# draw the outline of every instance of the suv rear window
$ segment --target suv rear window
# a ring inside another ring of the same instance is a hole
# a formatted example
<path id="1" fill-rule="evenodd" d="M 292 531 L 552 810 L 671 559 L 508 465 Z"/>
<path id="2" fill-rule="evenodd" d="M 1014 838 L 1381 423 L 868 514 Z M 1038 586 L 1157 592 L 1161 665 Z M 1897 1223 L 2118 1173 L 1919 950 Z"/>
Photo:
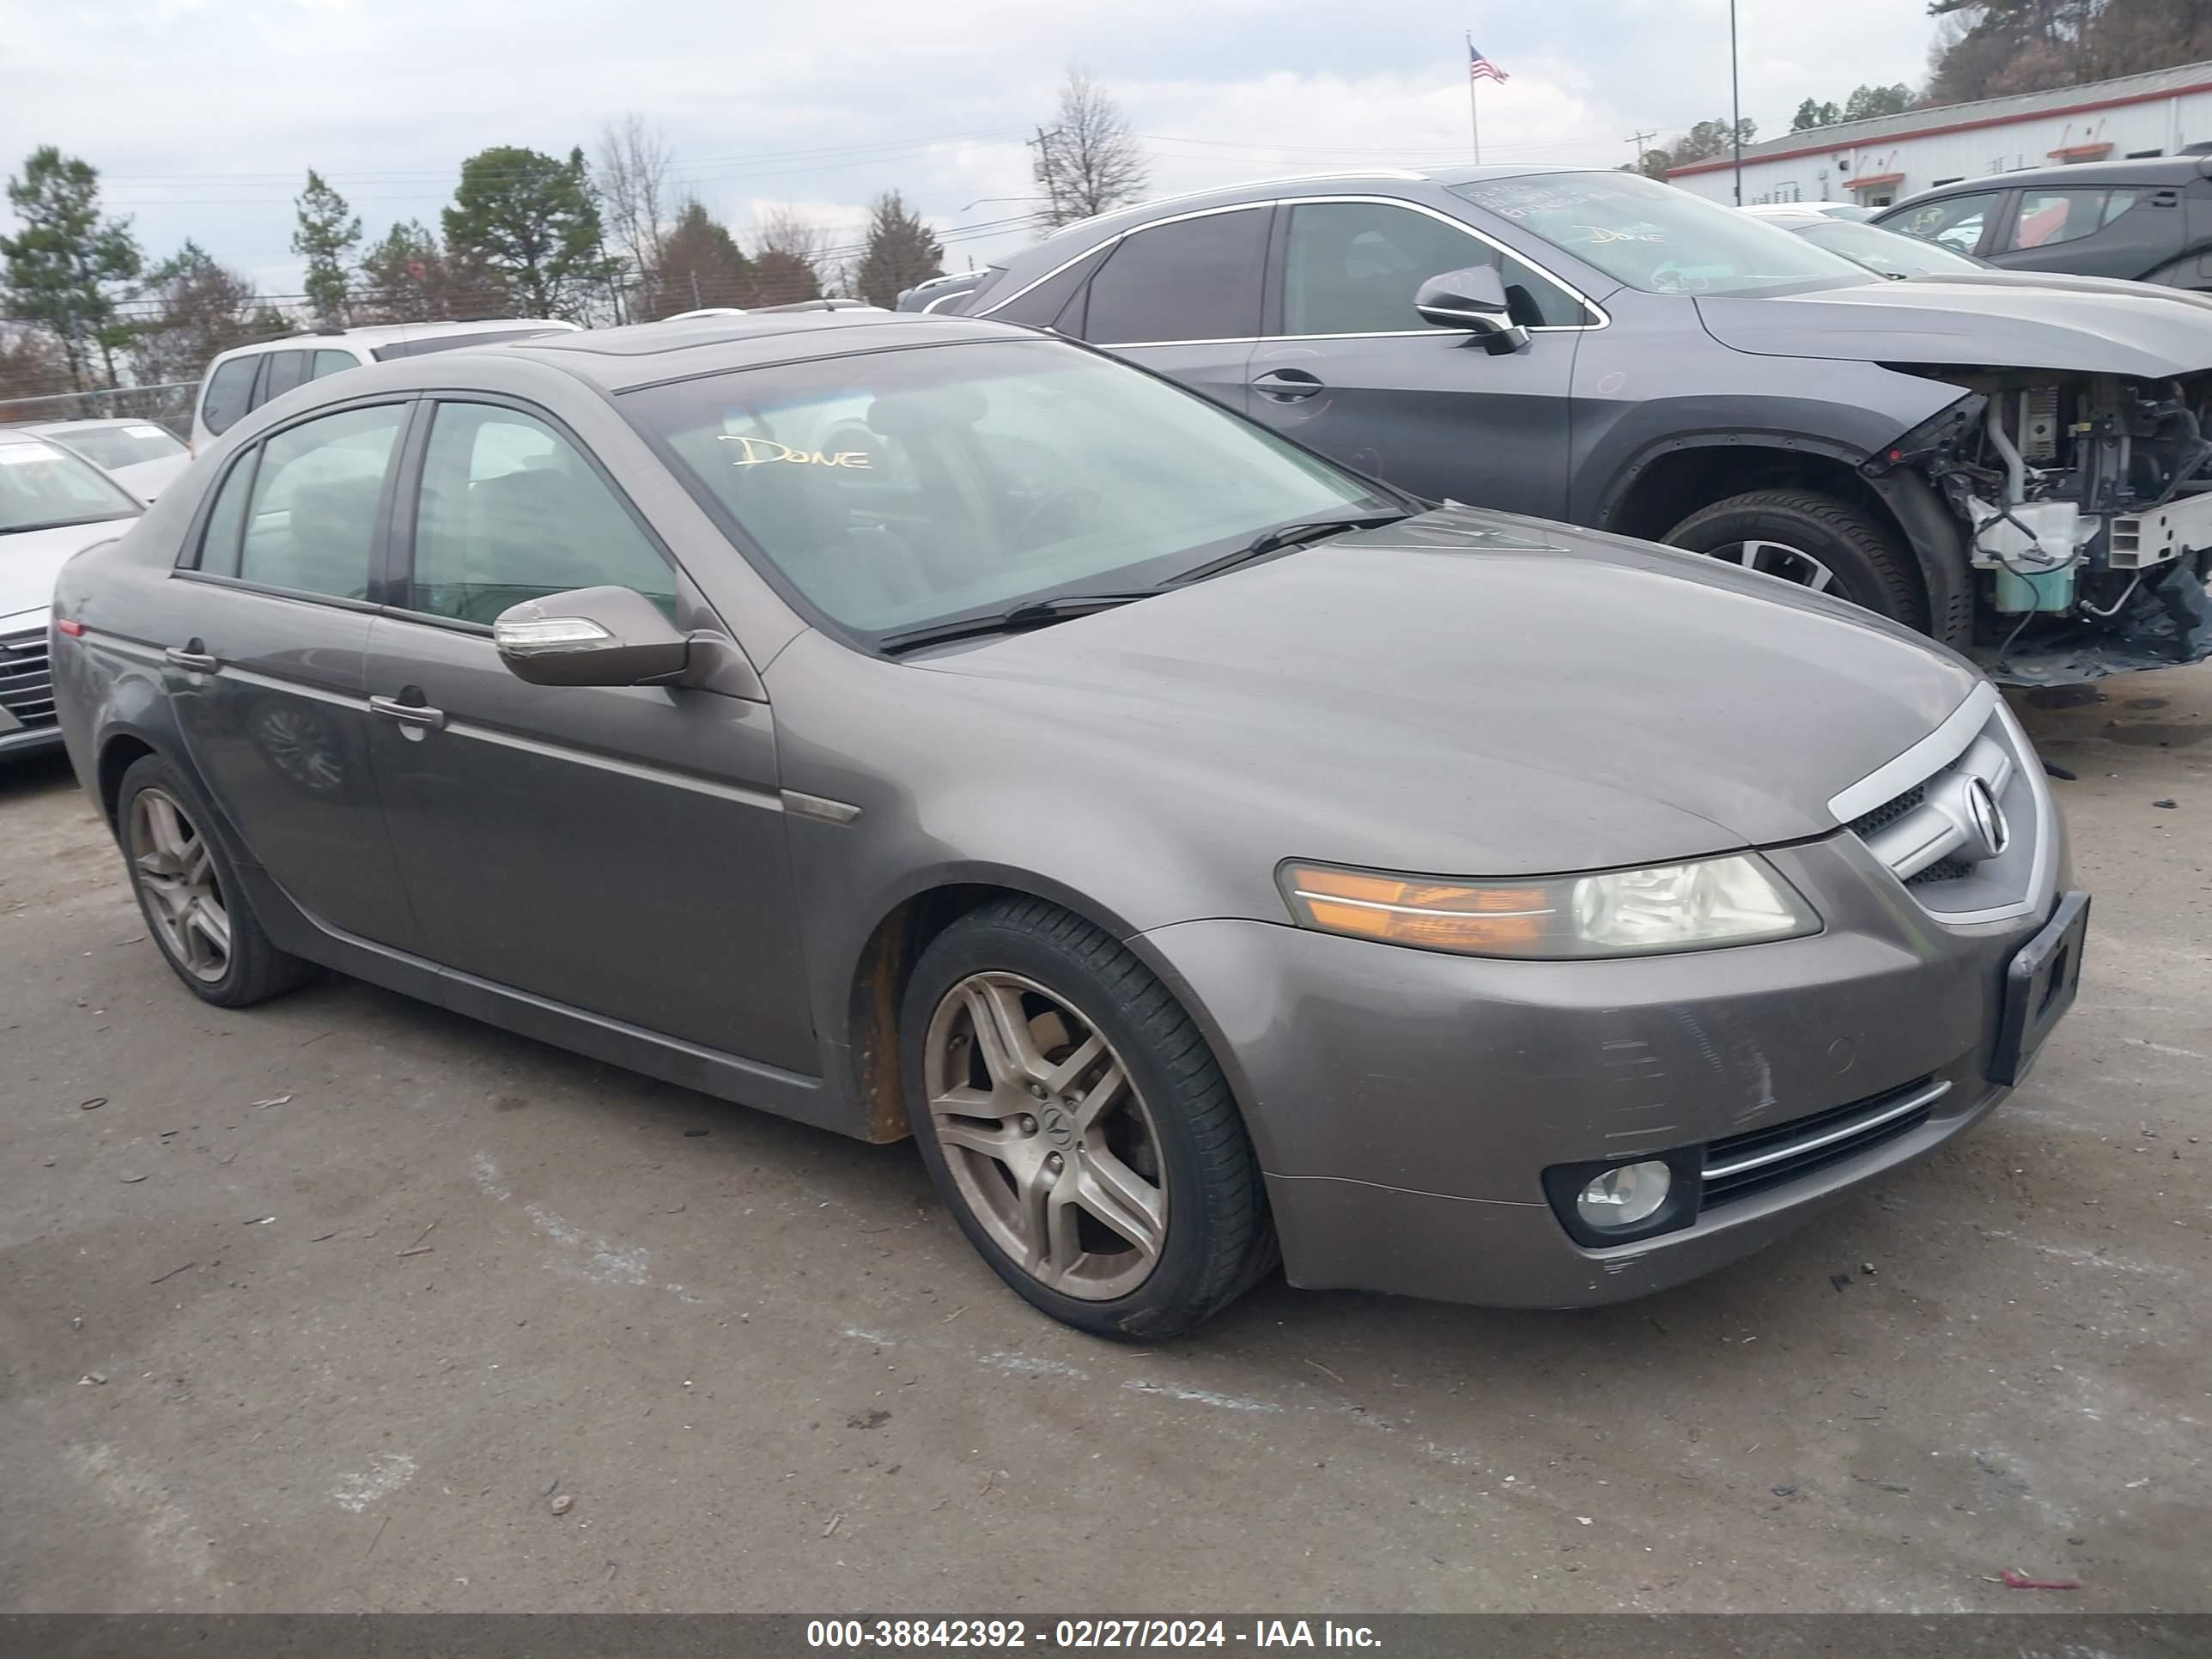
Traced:
<path id="1" fill-rule="evenodd" d="M 563 331 L 550 329 L 528 329 L 525 330 L 491 330 L 470 333 L 434 336 L 414 340 L 397 342 L 374 348 L 372 354 L 381 362 L 473 346 L 526 339 Z"/>
<path id="2" fill-rule="evenodd" d="M 202 398 L 201 419 L 210 433 L 220 435 L 247 411 L 253 379 L 260 362 L 259 356 L 247 356 L 221 364 L 210 377 Z"/>

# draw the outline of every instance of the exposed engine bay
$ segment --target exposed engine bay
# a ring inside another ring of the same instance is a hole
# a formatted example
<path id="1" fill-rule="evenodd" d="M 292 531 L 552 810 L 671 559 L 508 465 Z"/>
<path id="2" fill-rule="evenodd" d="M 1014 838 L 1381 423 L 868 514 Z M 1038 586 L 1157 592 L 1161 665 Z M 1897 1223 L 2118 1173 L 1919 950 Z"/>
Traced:
<path id="1" fill-rule="evenodd" d="M 2149 384 L 2110 374 L 1893 365 L 1900 370 L 1950 382 L 1970 394 L 1891 447 L 1868 471 L 1912 466 L 1935 484 L 1961 525 L 1977 595 L 1972 652 L 1999 682 L 2032 685 L 2065 683 L 2205 659 L 2212 646 L 2212 370 Z"/>

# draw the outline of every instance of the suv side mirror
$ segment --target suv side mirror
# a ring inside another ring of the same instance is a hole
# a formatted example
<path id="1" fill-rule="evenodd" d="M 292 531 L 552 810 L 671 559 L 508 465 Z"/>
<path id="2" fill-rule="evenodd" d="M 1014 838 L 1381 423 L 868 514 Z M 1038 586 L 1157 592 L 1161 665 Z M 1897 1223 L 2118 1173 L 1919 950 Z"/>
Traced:
<path id="1" fill-rule="evenodd" d="M 1468 331 L 1493 355 L 1509 355 L 1528 343 L 1528 330 L 1512 320 L 1507 295 L 1499 270 L 1491 265 L 1476 265 L 1442 273 L 1424 282 L 1417 292 L 1413 306 L 1423 320 L 1437 326 Z"/>
<path id="2" fill-rule="evenodd" d="M 673 627 L 654 604 L 632 588 L 606 586 L 564 592 L 520 603 L 499 614 L 493 625 L 494 641 L 503 665 L 518 678 L 534 684 L 568 686 L 625 686 L 681 680 L 690 665 L 693 641 Z"/>

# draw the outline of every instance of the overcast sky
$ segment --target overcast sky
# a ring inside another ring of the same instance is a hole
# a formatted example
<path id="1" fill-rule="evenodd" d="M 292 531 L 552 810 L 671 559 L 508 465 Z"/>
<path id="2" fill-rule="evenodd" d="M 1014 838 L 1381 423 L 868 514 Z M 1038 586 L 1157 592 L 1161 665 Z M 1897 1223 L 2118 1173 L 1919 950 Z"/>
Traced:
<path id="1" fill-rule="evenodd" d="M 1728 111 L 1727 0 L 1555 0 L 1549 5 L 1444 7 L 1401 0 L 0 0 L 0 169 L 48 142 L 99 166 L 111 208 L 131 214 L 150 257 L 190 237 L 274 294 L 297 289 L 291 198 L 312 165 L 346 194 L 374 237 L 398 218 L 435 222 L 464 157 L 490 144 L 591 149 L 605 120 L 635 110 L 665 129 L 684 185 L 743 235 L 765 207 L 795 203 L 850 235 L 875 191 L 898 187 L 945 234 L 949 270 L 1027 239 L 960 230 L 1023 212 L 1031 187 L 1022 137 L 1051 113 L 1056 82 L 1071 61 L 1087 64 L 1122 102 L 1152 158 L 1155 194 L 1293 172 L 1466 161 L 1469 124 L 1462 30 L 1512 78 L 1480 90 L 1484 160 L 1620 163 L 1636 131 L 1670 132 Z M 1741 0 L 1743 109 L 1771 137 L 1807 95 L 1841 100 L 1856 83 L 1921 80 L 1931 29 L 1924 0 L 1871 0 L 1826 9 L 1793 0 Z"/>

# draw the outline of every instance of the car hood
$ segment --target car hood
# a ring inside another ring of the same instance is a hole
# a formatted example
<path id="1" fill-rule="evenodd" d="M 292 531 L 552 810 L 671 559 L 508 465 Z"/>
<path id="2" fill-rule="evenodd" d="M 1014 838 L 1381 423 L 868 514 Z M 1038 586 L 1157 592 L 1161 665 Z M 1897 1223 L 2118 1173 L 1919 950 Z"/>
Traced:
<path id="1" fill-rule="evenodd" d="M 2212 368 L 2212 308 L 2151 301 L 2143 285 L 2004 280 L 1995 272 L 1967 277 L 1870 283 L 1787 294 L 1699 296 L 1694 301 L 1708 333 L 1730 349 L 1759 355 L 1923 364 L 1963 364 L 2112 374 L 2148 380 Z"/>
<path id="2" fill-rule="evenodd" d="M 1085 757 L 1098 781 L 1152 811 L 1247 816 L 1286 831 L 1293 853 L 1435 873 L 1525 874 L 1656 861 L 1832 832 L 1828 799 L 1927 735 L 1968 696 L 1978 678 L 1971 666 L 1905 630 L 1789 585 L 1670 549 L 1507 515 L 1455 507 L 1301 550 L 1157 597 L 1035 631 L 947 649 L 915 665 L 990 685 L 1000 709 L 1017 702 L 1043 744 Z"/>
<path id="3" fill-rule="evenodd" d="M 63 526 L 45 529 L 0 533 L 0 629 L 27 624 L 26 618 L 50 607 L 57 576 L 68 560 L 84 549 L 120 536 L 136 520 L 125 518 L 86 524 Z"/>

